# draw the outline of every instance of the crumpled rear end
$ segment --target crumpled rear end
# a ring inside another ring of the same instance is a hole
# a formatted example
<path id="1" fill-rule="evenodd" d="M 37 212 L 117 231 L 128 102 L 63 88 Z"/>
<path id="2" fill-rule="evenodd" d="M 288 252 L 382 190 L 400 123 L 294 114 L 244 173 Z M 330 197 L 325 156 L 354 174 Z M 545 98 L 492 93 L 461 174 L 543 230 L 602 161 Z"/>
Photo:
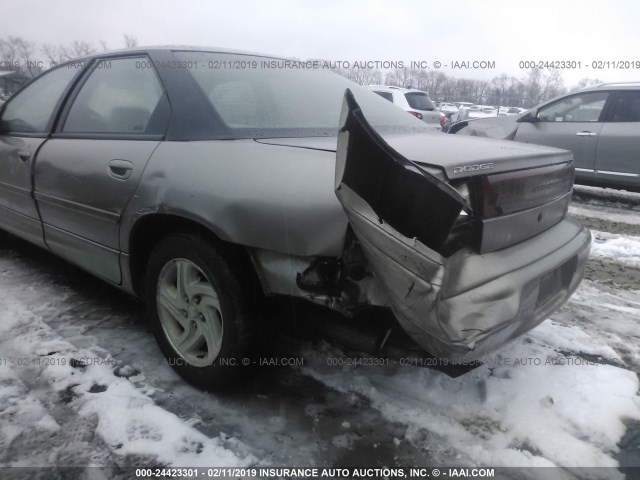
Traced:
<path id="1" fill-rule="evenodd" d="M 347 215 L 372 270 L 388 295 L 392 309 L 401 326 L 415 341 L 431 354 L 454 361 L 465 361 L 479 358 L 496 350 L 511 340 L 539 324 L 568 299 L 580 283 L 590 248 L 590 232 L 572 219 L 566 219 L 552 228 L 530 240 L 490 254 L 478 255 L 468 251 L 462 251 L 448 258 L 444 258 L 415 240 L 404 237 L 388 225 L 380 226 L 372 210 L 343 185 L 338 195 L 348 207 Z"/>
<path id="2" fill-rule="evenodd" d="M 338 145 L 336 172 L 336 192 L 372 271 L 388 296 L 391 307 L 401 326 L 421 346 L 431 354 L 454 361 L 474 360 L 495 350 L 514 338 L 539 324 L 568 299 L 580 283 L 590 248 L 590 232 L 574 220 L 563 216 L 567 206 L 561 206 L 561 215 L 550 225 L 542 225 L 528 237 L 515 239 L 500 249 L 488 251 L 462 243 L 453 234 L 456 224 L 447 216 L 467 213 L 470 221 L 475 214 L 467 203 L 444 180 L 431 176 L 383 145 L 382 153 L 367 145 L 377 176 L 382 170 L 380 156 L 389 151 L 389 182 L 380 182 L 379 192 L 371 188 L 371 183 L 358 178 L 350 162 L 353 157 L 354 137 L 360 135 L 357 145 L 363 144 L 362 135 L 349 117 L 355 107 L 349 104 L 347 95 Z M 402 167 L 413 175 L 422 174 L 426 177 L 422 188 L 437 192 L 422 198 L 433 203 L 421 209 L 412 209 L 406 201 L 406 193 L 397 183 Z M 395 194 L 403 198 L 404 208 L 412 210 L 405 215 L 389 207 Z M 366 159 L 357 158 L 363 177 L 372 174 L 366 168 Z M 373 138 L 374 142 L 382 143 L 381 138 Z M 537 221 L 541 222 L 543 215 L 537 215 Z"/>

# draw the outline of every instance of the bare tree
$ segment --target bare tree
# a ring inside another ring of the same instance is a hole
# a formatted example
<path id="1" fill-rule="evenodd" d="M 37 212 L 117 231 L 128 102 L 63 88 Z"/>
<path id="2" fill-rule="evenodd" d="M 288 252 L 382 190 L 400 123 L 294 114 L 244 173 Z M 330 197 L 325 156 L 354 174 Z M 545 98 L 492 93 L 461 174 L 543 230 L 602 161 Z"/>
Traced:
<path id="1" fill-rule="evenodd" d="M 509 86 L 508 90 L 509 94 L 509 105 L 522 107 L 525 105 L 525 101 L 526 87 L 525 83 L 513 75 L 509 80 Z"/>
<path id="2" fill-rule="evenodd" d="M 92 45 L 85 41 L 79 40 L 74 40 L 70 46 L 66 47 L 61 47 L 67 60 L 71 60 L 80 57 L 95 54 L 96 50 Z"/>
<path id="3" fill-rule="evenodd" d="M 34 56 L 36 49 L 35 44 L 19 37 L 9 37 L 14 42 L 18 58 L 21 62 L 23 73 L 24 73 L 31 77 L 36 76 L 42 72 L 44 68 L 44 64 L 36 59 Z"/>
<path id="4" fill-rule="evenodd" d="M 490 91 L 487 102 L 491 104 L 500 106 L 507 104 L 506 97 L 508 89 L 509 78 L 505 73 L 493 78 L 490 83 Z"/>
<path id="5" fill-rule="evenodd" d="M 9 37 L 6 39 L 0 38 L 0 61 L 9 68 L 16 70 L 20 68 L 18 57 L 17 47 L 12 39 L 16 37 Z"/>
<path id="6" fill-rule="evenodd" d="M 452 78 L 443 73 L 444 78 L 439 89 L 440 100 L 453 101 L 462 100 L 457 96 L 457 92 L 455 79 Z"/>
<path id="7" fill-rule="evenodd" d="M 44 54 L 45 58 L 49 63 L 48 67 L 50 68 L 67 60 L 64 51 L 60 46 L 49 44 L 44 44 L 41 48 L 42 53 Z"/>
<path id="8" fill-rule="evenodd" d="M 536 69 L 531 69 L 524 80 L 526 93 L 526 97 L 524 103 L 524 107 L 532 107 L 541 102 L 562 94 L 566 92 L 564 85 L 564 81 L 561 70 L 553 69 L 548 70 Z"/>
<path id="9" fill-rule="evenodd" d="M 412 88 L 416 86 L 418 82 L 420 70 L 416 69 L 410 69 L 405 67 L 403 68 L 394 69 L 392 72 L 387 73 L 385 77 L 385 83 L 389 85 L 397 86 L 407 88 Z"/>
<path id="10" fill-rule="evenodd" d="M 602 80 L 598 79 L 582 78 L 578 83 L 578 84 L 571 88 L 571 91 L 575 91 L 580 89 L 594 85 L 597 85 L 603 83 Z"/>
<path id="11" fill-rule="evenodd" d="M 562 76 L 562 71 L 557 69 L 551 69 L 542 77 L 542 87 L 540 97 L 537 102 L 544 101 L 563 94 L 567 91 L 564 85 L 564 80 Z"/>
<path id="12" fill-rule="evenodd" d="M 126 49 L 127 48 L 133 48 L 138 46 L 138 41 L 136 37 L 125 33 L 123 36 L 124 36 L 124 41 Z"/>
<path id="13" fill-rule="evenodd" d="M 21 37 L 14 36 L 10 36 L 6 38 L 0 38 L 0 60 L 4 68 L 12 70 L 27 77 L 34 77 L 41 73 L 46 66 L 36 55 L 37 50 L 35 44 Z"/>
<path id="14" fill-rule="evenodd" d="M 418 82 L 416 86 L 419 89 L 428 92 L 431 98 L 441 100 L 443 86 L 447 81 L 447 76 L 443 72 L 435 71 L 429 71 L 421 70 L 417 76 Z"/>
<path id="15" fill-rule="evenodd" d="M 377 69 L 371 68 L 360 68 L 355 66 L 348 69 L 346 69 L 344 76 L 357 83 L 361 85 L 375 84 L 380 83 L 381 79 L 381 74 Z"/>

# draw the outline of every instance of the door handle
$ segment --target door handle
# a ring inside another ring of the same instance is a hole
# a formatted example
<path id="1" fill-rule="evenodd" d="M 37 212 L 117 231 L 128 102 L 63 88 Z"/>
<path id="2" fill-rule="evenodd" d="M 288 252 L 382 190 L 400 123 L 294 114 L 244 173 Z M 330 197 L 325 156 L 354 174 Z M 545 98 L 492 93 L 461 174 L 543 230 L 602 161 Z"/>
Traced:
<path id="1" fill-rule="evenodd" d="M 576 133 L 577 136 L 596 136 L 597 134 L 596 132 L 586 131 L 581 131 Z"/>
<path id="2" fill-rule="evenodd" d="M 26 162 L 31 158 L 31 152 L 27 150 L 18 150 L 17 154 L 21 161 Z"/>
<path id="3" fill-rule="evenodd" d="M 132 162 L 125 160 L 114 159 L 109 162 L 109 174 L 113 177 L 120 180 L 124 180 L 129 178 L 132 172 L 133 168 Z"/>

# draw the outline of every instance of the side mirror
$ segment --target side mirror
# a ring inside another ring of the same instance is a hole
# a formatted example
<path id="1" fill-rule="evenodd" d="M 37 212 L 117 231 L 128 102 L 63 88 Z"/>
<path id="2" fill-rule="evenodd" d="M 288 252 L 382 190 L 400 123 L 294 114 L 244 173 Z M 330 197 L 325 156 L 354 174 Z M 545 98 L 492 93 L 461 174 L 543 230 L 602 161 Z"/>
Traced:
<path id="1" fill-rule="evenodd" d="M 520 117 L 516 119 L 516 122 L 521 123 L 535 123 L 540 122 L 540 120 L 537 116 L 537 110 L 534 109 L 529 111 Z"/>

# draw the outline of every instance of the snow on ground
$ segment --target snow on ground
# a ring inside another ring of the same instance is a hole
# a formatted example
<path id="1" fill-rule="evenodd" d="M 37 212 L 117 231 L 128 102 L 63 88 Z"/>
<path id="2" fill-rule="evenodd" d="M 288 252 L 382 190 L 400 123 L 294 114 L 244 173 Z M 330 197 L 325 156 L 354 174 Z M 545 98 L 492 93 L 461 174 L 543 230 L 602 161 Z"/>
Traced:
<path id="1" fill-rule="evenodd" d="M 591 205 L 602 207 L 612 207 L 622 209 L 628 209 L 640 211 L 640 193 L 607 188 L 603 188 L 580 185 L 574 185 L 574 200 Z"/>
<path id="2" fill-rule="evenodd" d="M 569 214 L 573 216 L 592 218 L 603 220 L 608 224 L 615 222 L 619 222 L 636 226 L 640 225 L 640 215 L 630 215 L 627 209 L 622 210 L 618 208 L 603 206 L 597 207 L 587 204 L 572 203 L 569 208 Z"/>
<path id="3" fill-rule="evenodd" d="M 640 237 L 622 235 L 592 230 L 592 256 L 610 258 L 622 263 L 640 267 Z"/>
<path id="4" fill-rule="evenodd" d="M 10 259 L 0 259 L 0 289 L 3 293 L 0 315 L 0 351 L 3 357 L 0 376 L 0 405 L 10 405 L 0 410 L 0 445 L 7 455 L 0 459 L 6 466 L 28 466 L 49 465 L 54 458 L 68 459 L 77 455 L 78 465 L 103 460 L 106 452 L 149 459 L 171 466 L 244 465 L 256 462 L 252 456 L 240 457 L 224 446 L 221 438 L 209 438 L 171 413 L 158 406 L 129 379 L 116 375 L 110 366 L 109 357 L 100 349 L 78 348 L 64 339 L 43 321 L 43 313 L 49 313 L 47 301 L 33 304 L 36 299 L 48 298 L 32 286 L 16 285 L 12 280 L 12 270 L 15 266 Z M 58 402 L 74 412 L 79 420 L 95 424 L 95 432 L 99 437 L 98 445 L 104 452 L 95 452 L 96 442 L 71 437 L 72 449 L 65 451 L 68 444 L 56 442 L 52 450 L 15 448 L 16 439 L 21 436 L 27 441 L 42 435 L 48 436 L 61 432 L 63 438 L 69 427 L 65 421 L 71 415 L 58 411 Z"/>
<path id="5" fill-rule="evenodd" d="M 637 290 L 626 290 L 611 288 L 604 288 L 596 282 L 585 280 L 565 307 L 553 317 L 565 325 L 578 325 L 585 331 L 605 349 L 612 349 L 615 353 L 600 352 L 579 350 L 601 356 L 603 360 L 613 364 L 621 364 L 626 368 L 640 374 L 640 296 Z M 531 334 L 538 335 L 535 329 Z"/>
<path id="6" fill-rule="evenodd" d="M 640 465 L 638 437 L 628 437 L 630 425 L 640 425 L 639 385 L 640 363 L 640 245 L 636 210 L 616 207 L 621 202 L 607 193 L 597 198 L 601 205 L 581 201 L 570 208 L 580 216 L 597 225 L 586 279 L 566 306 L 537 328 L 485 360 L 485 365 L 455 379 L 437 371 L 393 363 L 376 367 L 342 367 L 329 365 L 328 359 L 348 355 L 337 345 L 289 339 L 283 342 L 283 354 L 304 358 L 304 367 L 266 370 L 236 393 L 220 395 L 201 392 L 184 383 L 161 359 L 138 304 L 64 263 L 15 239 L 0 249 L 0 465 L 186 465 L 375 466 L 438 465 L 461 466 L 597 466 Z M 630 194 L 622 197 L 627 206 L 637 198 Z M 16 364 L 17 359 L 30 359 L 30 365 Z"/>
<path id="7" fill-rule="evenodd" d="M 428 449 L 443 445 L 454 445 L 465 456 L 463 464 L 506 466 L 569 466 L 573 465 L 618 466 L 613 454 L 617 451 L 616 445 L 625 432 L 623 418 L 640 419 L 640 403 L 637 398 L 638 378 L 632 371 L 588 361 L 575 355 L 580 352 L 617 358 L 615 351 L 577 326 L 562 326 L 548 320 L 533 332 L 506 348 L 470 374 L 454 379 L 432 370 L 409 367 L 338 369 L 326 366 L 326 356 L 340 356 L 336 350 L 309 352 L 316 360 L 306 368 L 306 372 L 334 389 L 367 397 L 390 421 L 400 422 L 408 426 L 404 439 Z M 437 436 L 436 440 L 423 435 L 425 431 Z M 573 352 L 568 355 L 559 351 L 568 348 Z"/>

